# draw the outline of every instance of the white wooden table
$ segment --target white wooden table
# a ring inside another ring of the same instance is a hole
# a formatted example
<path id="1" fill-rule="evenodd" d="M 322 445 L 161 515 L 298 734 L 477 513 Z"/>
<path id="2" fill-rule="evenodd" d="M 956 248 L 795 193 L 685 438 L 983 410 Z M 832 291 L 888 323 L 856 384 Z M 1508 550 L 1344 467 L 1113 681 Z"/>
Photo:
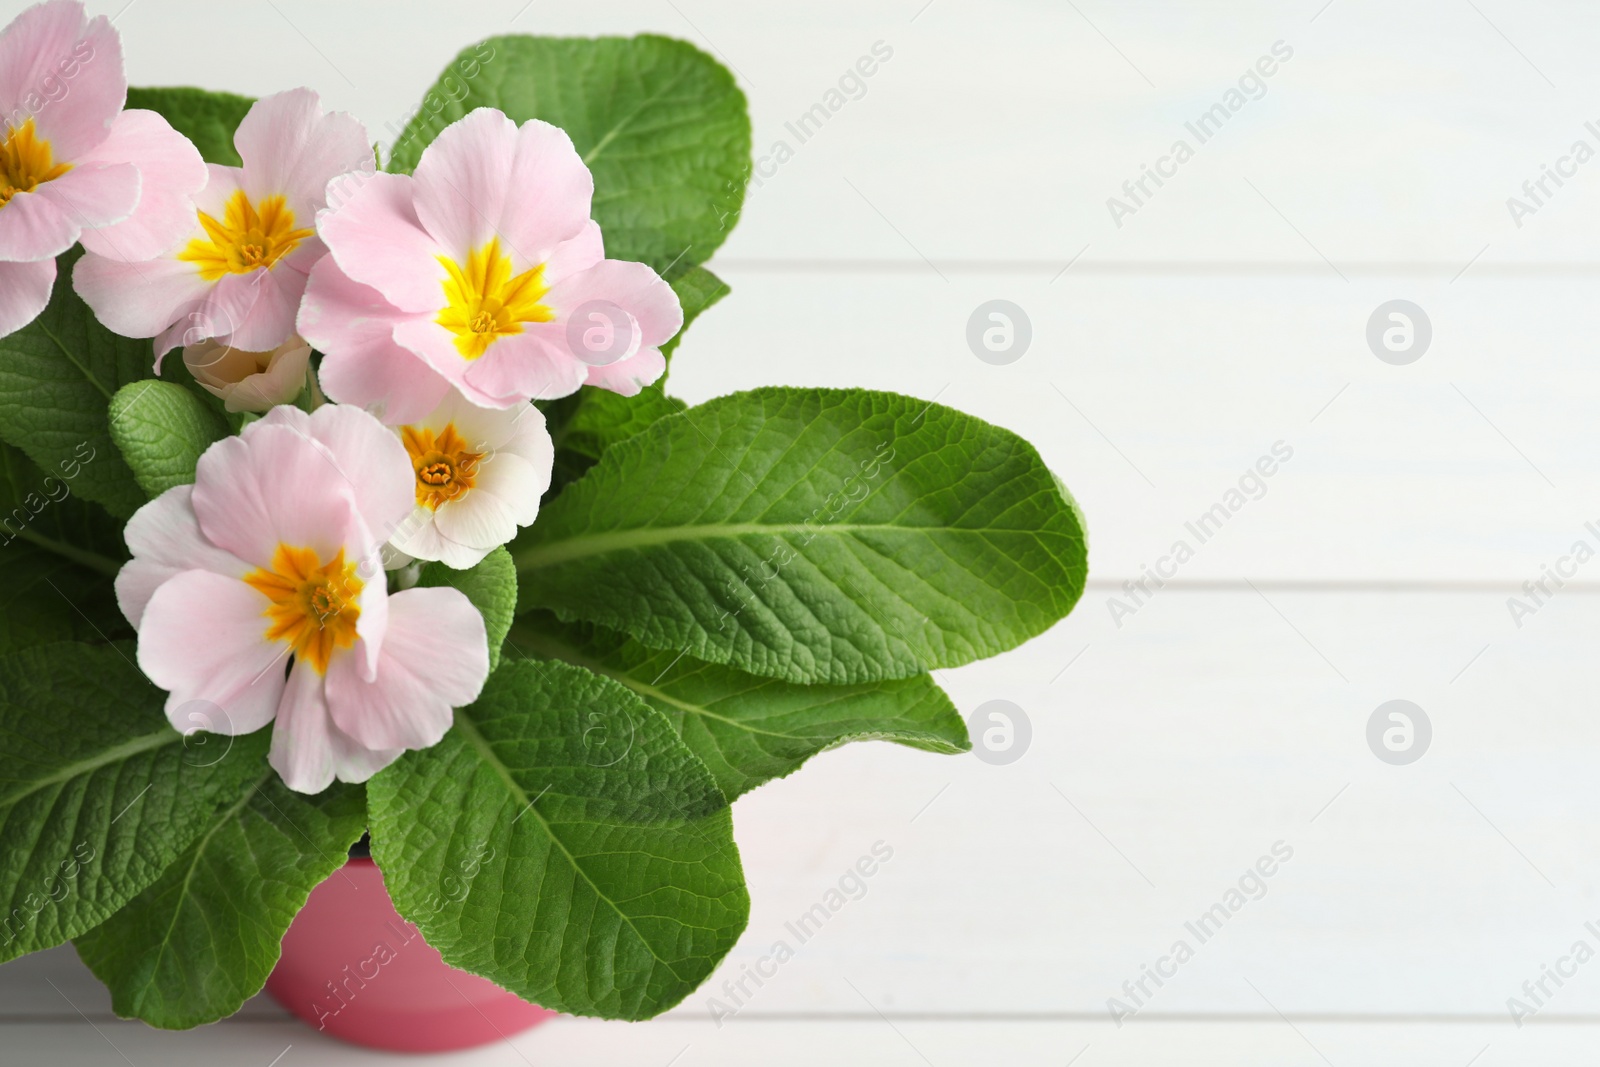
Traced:
<path id="1" fill-rule="evenodd" d="M 674 390 L 692 401 L 763 383 L 858 385 L 934 397 L 1026 434 L 1078 495 L 1092 526 L 1092 585 L 1075 616 L 1021 650 L 940 677 L 965 713 L 998 698 L 1026 709 L 1034 734 L 1024 758 L 1004 767 L 869 744 L 840 750 L 738 802 L 735 818 L 754 903 L 748 934 L 704 991 L 647 1025 L 563 1020 L 441 1063 L 458 1064 L 1270 1064 L 1590 1064 L 1600 1057 L 1600 961 L 1580 965 L 1519 1028 L 1506 1003 L 1600 928 L 1600 720 L 1596 690 L 1600 560 L 1590 561 L 1520 621 L 1506 603 L 1581 540 L 1600 550 L 1599 342 L 1600 163 L 1560 164 L 1600 112 L 1600 12 L 1576 3 L 1449 0 L 1209 4 L 943 0 L 833 0 L 753 6 L 726 0 L 639 0 L 599 4 L 136 0 L 119 18 L 136 84 L 183 82 L 256 94 L 304 82 L 384 136 L 458 48 L 492 33 L 666 32 L 693 40 L 734 65 L 750 98 L 760 153 L 880 40 L 894 56 L 752 196 L 742 226 L 713 264 L 735 293 L 694 327 L 674 367 Z M 325 1040 L 261 1000 L 219 1026 L 173 1035 L 114 1020 L 103 992 L 66 948 L 0 968 L 0 1064 L 309 1066 L 385 1059 Z M 708 1005 L 878 840 L 894 859 L 722 1027 Z M 1023 359 L 1000 367 L 978 360 L 965 342 L 968 316 L 991 298 L 1025 308 L 1034 338 Z M 1390 766 L 1368 748 L 1367 721 L 1389 699 L 1413 700 L 1432 722 L 1431 747 L 1417 763 Z M 1424 309 L 1433 339 L 1416 363 L 1392 366 L 1368 349 L 1367 319 L 1394 298 Z M 1294 453 L 1203 545 L 1188 530 L 1278 441 Z M 1293 53 L 1203 144 L 1187 129 L 1281 40 Z M 1187 929 L 1278 844 L 1293 854 L 1203 942 Z M 1108 603 L 1183 538 L 1196 550 L 1171 581 L 1116 620 Z M 1547 165 L 1576 171 L 1517 223 L 1507 205 Z M 1170 973 L 1120 1028 L 1107 1011 L 1148 964 Z M 1173 173 L 1115 224 L 1106 201 L 1158 163 Z M 1181 166 L 1159 162 L 1182 137 L 1195 151 Z M 1161 962 L 1182 938 L 1193 958 Z"/>

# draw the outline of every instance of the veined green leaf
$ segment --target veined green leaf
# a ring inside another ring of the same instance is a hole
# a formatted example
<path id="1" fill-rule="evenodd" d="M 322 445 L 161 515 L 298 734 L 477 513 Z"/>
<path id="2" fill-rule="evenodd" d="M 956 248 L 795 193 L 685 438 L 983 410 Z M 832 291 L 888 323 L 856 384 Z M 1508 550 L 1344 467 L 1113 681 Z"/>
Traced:
<path id="1" fill-rule="evenodd" d="M 680 301 L 684 316 L 683 325 L 676 335 L 662 346 L 661 352 L 669 361 L 691 324 L 704 312 L 719 302 L 731 292 L 731 288 L 712 272 L 702 267 L 695 267 L 676 276 L 671 284 Z M 665 376 L 654 385 L 659 388 L 665 381 Z"/>
<path id="2" fill-rule="evenodd" d="M 609 448 L 594 469 L 546 505 L 537 522 L 513 543 L 522 610 L 540 607 L 628 634 L 647 646 L 794 682 L 848 684 L 906 677 L 996 654 L 1046 630 L 1076 604 L 1086 577 L 1085 533 L 1076 507 L 1027 441 L 971 416 L 914 398 L 864 391 L 770 388 L 726 397 L 660 420 L 644 432 Z"/>
<path id="3" fill-rule="evenodd" d="M 170 726 L 162 710 L 164 697 L 131 662 L 132 646 L 55 644 L 0 656 L 0 962 L 66 941 L 102 923 L 150 885 L 205 832 L 217 807 L 232 803 L 266 771 L 267 731 L 231 738 L 205 734 L 181 735 Z M 208 709 L 196 709 L 196 724 L 206 726 Z"/>
<path id="4" fill-rule="evenodd" d="M 770 780 L 790 774 L 816 753 L 853 741 L 884 740 L 936 753 L 957 753 L 971 749 L 964 721 L 943 691 L 927 676 L 852 685 L 801 685 L 755 676 L 673 652 L 651 650 L 628 638 L 587 624 L 563 624 L 544 611 L 524 614 L 512 631 L 517 649 L 579 665 L 622 683 L 673 722 L 687 745 L 711 771 L 729 801 Z"/>
<path id="5" fill-rule="evenodd" d="M 73 496 L 74 477 L 82 465 L 74 460 L 58 473 L 46 474 L 13 448 L 0 443 L 0 653 L 61 641 L 103 642 L 133 634 L 116 603 L 112 580 L 126 554 L 122 543 L 121 526 L 102 509 Z"/>
<path id="6" fill-rule="evenodd" d="M 16 447 L 49 473 L 73 462 L 82 466 L 73 484 L 74 492 L 125 519 L 146 499 L 110 438 L 108 406 L 117 389 L 130 382 L 152 376 L 153 352 L 150 340 L 125 339 L 104 329 L 71 287 L 71 273 L 79 255 L 75 250 L 57 258 L 58 275 L 50 304 L 33 323 L 0 340 L 0 439 Z"/>
<path id="7" fill-rule="evenodd" d="M 611 1018 L 646 1019 L 677 1003 L 707 977 L 733 945 L 748 919 L 748 902 L 728 809 L 712 778 L 664 719 L 618 683 L 564 663 L 522 661 L 501 666 L 474 705 L 456 712 L 456 725 L 438 746 L 406 755 L 368 782 L 373 852 L 397 908 L 448 961 L 550 1009 Z"/>
<path id="8" fill-rule="evenodd" d="M 74 939 L 80 957 L 111 991 L 114 1012 L 166 1029 L 188 1028 L 228 1017 L 263 987 L 279 957 L 283 935 L 315 887 L 345 864 L 349 847 L 363 835 L 366 819 L 363 788 L 339 783 L 313 798 L 288 790 L 269 767 L 239 798 L 215 811 L 201 836 L 152 884 L 106 922 Z"/>
<path id="9" fill-rule="evenodd" d="M 194 483 L 197 460 L 210 445 L 230 433 L 226 420 L 182 385 L 149 378 L 125 385 L 114 394 L 109 406 L 109 427 L 112 438 L 140 487 L 152 499 L 171 487 Z"/>

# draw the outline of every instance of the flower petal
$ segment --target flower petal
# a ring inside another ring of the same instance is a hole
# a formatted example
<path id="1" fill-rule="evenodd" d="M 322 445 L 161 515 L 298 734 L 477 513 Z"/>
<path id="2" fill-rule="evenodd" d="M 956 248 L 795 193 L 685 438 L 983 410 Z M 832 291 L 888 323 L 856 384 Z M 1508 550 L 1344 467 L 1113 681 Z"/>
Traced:
<path id="1" fill-rule="evenodd" d="M 206 298 L 202 312 L 214 332 L 204 335 L 223 339 L 236 347 L 249 351 L 269 351 L 284 343 L 294 334 L 297 313 L 306 283 L 306 276 L 281 263 L 276 269 L 258 269 L 248 274 L 229 273 L 217 281 Z M 157 355 L 163 355 L 173 347 L 193 343 L 199 335 L 169 331 L 156 342 Z"/>
<path id="2" fill-rule="evenodd" d="M 275 407 L 260 423 L 264 426 L 284 426 L 311 437 L 326 448 L 340 477 L 347 482 L 366 524 L 379 539 L 387 539 L 387 532 L 412 511 L 415 500 L 414 476 L 407 452 L 397 436 L 366 411 L 351 405 L 324 405 L 311 414 L 290 406 Z"/>
<path id="3" fill-rule="evenodd" d="M 515 537 L 518 527 L 515 514 L 509 502 L 497 496 L 474 488 L 455 500 L 444 503 L 435 512 L 434 522 L 442 538 L 457 545 L 476 550 L 484 555 Z M 514 457 L 508 457 L 510 463 L 522 462 Z"/>
<path id="4" fill-rule="evenodd" d="M 541 496 L 548 490 L 554 461 L 554 447 L 543 413 L 530 405 L 523 409 L 519 409 L 509 439 L 497 447 L 497 453 L 519 456 L 541 474 L 537 496 Z"/>
<path id="5" fill-rule="evenodd" d="M 83 5 L 75 0 L 55 0 L 27 9 L 0 32 L 0 113 L 14 126 L 33 117 L 39 136 L 50 143 L 56 161 L 73 161 L 102 142 L 125 101 L 127 88 L 120 39 L 105 15 L 88 21 Z"/>
<path id="6" fill-rule="evenodd" d="M 137 654 L 140 669 L 159 687 L 169 691 L 165 711 L 176 729 L 187 729 L 193 702 L 203 701 L 220 709 L 213 732 L 232 735 L 254 732 L 273 718 L 283 689 L 287 644 L 267 640 L 266 598 L 240 580 L 207 571 L 193 570 L 176 574 L 157 588 L 142 613 Z"/>
<path id="7" fill-rule="evenodd" d="M 590 221 L 577 236 L 557 246 L 545 262 L 543 282 L 552 287 L 571 276 L 599 264 L 605 258 L 602 234 L 598 223 Z"/>
<path id="8" fill-rule="evenodd" d="M 659 350 L 653 347 L 643 349 L 627 359 L 601 366 L 590 366 L 588 374 L 587 384 L 601 388 L 629 397 L 637 395 L 642 389 L 660 379 L 667 369 L 666 360 Z"/>
<path id="9" fill-rule="evenodd" d="M 449 390 L 449 383 L 425 361 L 393 340 L 394 325 L 404 317 L 375 290 L 349 279 L 331 255 L 319 262 L 312 272 L 298 319 L 300 334 L 325 354 L 318 376 L 326 395 L 340 403 L 369 407 L 387 424 L 401 424 L 417 420 L 435 407 Z"/>
<path id="10" fill-rule="evenodd" d="M 0 337 L 7 336 L 32 322 L 48 305 L 56 277 L 56 260 L 45 259 L 37 262 L 0 262 Z"/>
<path id="11" fill-rule="evenodd" d="M 253 105 L 235 132 L 234 142 L 243 163 L 243 186 L 254 202 L 275 195 L 283 195 L 297 215 L 297 225 L 307 226 L 312 223 L 311 213 L 324 206 L 327 186 L 336 176 L 373 164 L 373 150 L 363 125 L 351 115 L 340 112 L 324 114 L 318 94 L 307 88 L 298 88 L 262 98 Z"/>
<path id="12" fill-rule="evenodd" d="M 503 501 L 515 526 L 531 525 L 537 517 L 542 496 L 549 489 L 553 456 L 543 462 L 531 461 L 510 451 L 501 451 L 481 461 L 475 485 L 468 498 L 485 495 Z M 455 537 L 450 524 L 445 524 L 446 536 Z"/>
<path id="13" fill-rule="evenodd" d="M 341 657 L 330 664 L 327 679 L 327 702 L 336 725 L 360 743 L 375 748 L 425 748 L 437 743 L 451 726 L 453 709 L 475 701 L 489 673 L 486 630 L 481 614 L 460 591 L 448 588 L 415 588 L 392 595 L 389 625 L 375 680 L 364 681 L 353 668 L 352 657 Z"/>
<path id="14" fill-rule="evenodd" d="M 423 152 L 414 173 L 416 212 L 423 225 L 453 259 L 465 263 L 467 255 L 497 236 L 511 249 L 519 272 L 544 262 L 559 244 L 577 237 L 589 225 L 593 180 L 565 131 L 534 119 L 519 128 L 500 111 L 481 107 L 445 129 Z"/>
<path id="15" fill-rule="evenodd" d="M 83 256 L 75 266 L 71 283 L 104 326 L 125 337 L 154 338 L 176 322 L 195 332 L 185 343 L 192 343 L 210 334 L 199 310 L 211 287 L 192 265 L 175 259 L 161 258 L 140 262 L 126 262 L 90 253 Z"/>
<path id="16" fill-rule="evenodd" d="M 239 579 L 250 570 L 249 565 L 235 556 L 215 546 L 202 534 L 192 506 L 192 484 L 171 488 L 137 510 L 124 528 L 124 537 L 133 558 L 121 568 L 114 582 L 119 607 L 137 632 L 146 607 L 155 590 L 176 574 L 190 570 L 203 570 Z"/>
<path id="17" fill-rule="evenodd" d="M 278 707 L 269 750 L 269 763 L 278 773 L 287 787 L 300 793 L 315 794 L 325 789 L 334 781 L 336 756 L 324 690 L 324 678 L 305 662 L 295 662 Z"/>
<path id="18" fill-rule="evenodd" d="M 37 187 L 37 194 L 55 205 L 74 223 L 86 230 L 112 226 L 127 219 L 133 214 L 141 199 L 141 176 L 137 167 L 125 162 L 88 162 L 78 164 L 66 173 Z"/>
<path id="19" fill-rule="evenodd" d="M 301 793 L 316 794 L 329 786 L 334 779 L 355 783 L 363 782 L 403 754 L 401 749 L 375 750 L 367 748 L 340 730 L 329 716 L 325 679 L 307 664 L 297 663 L 291 671 L 273 730 L 269 761 L 288 787 Z"/>
<path id="20" fill-rule="evenodd" d="M 69 248 L 78 240 L 82 227 L 70 212 L 57 203 L 35 191 L 16 193 L 0 212 L 0 261 L 32 262 L 55 257 Z"/>
<path id="21" fill-rule="evenodd" d="M 636 319 L 641 334 L 639 348 L 658 347 L 673 337 L 682 326 L 683 316 L 680 301 L 670 285 L 645 264 L 618 260 L 604 260 L 587 270 L 574 274 L 551 288 L 544 302 L 558 311 L 559 321 L 564 321 L 590 302 L 611 302 Z"/>
<path id="22" fill-rule="evenodd" d="M 438 257 L 445 253 L 419 222 L 413 205 L 414 179 L 403 175 L 373 174 L 349 195 L 344 202 L 319 214 L 318 229 L 344 275 L 374 289 L 399 310 L 432 314 L 444 306 L 446 272 Z"/>
<path id="23" fill-rule="evenodd" d="M 135 109 L 118 114 L 105 141 L 83 157 L 83 162 L 132 163 L 140 173 L 140 198 L 131 216 L 109 227 L 84 232 L 82 240 L 86 250 L 101 255 L 133 260 L 150 259 L 176 247 L 195 227 L 195 211 L 192 197 L 207 184 L 208 169 L 194 145 L 155 112 Z"/>
<path id="24" fill-rule="evenodd" d="M 499 338 L 484 356 L 462 368 L 460 388 L 473 402 L 492 407 L 509 407 L 530 400 L 554 399 L 574 393 L 585 380 L 586 366 L 570 354 L 565 339 L 565 326 L 558 323 L 524 325 L 524 333 Z"/>
<path id="25" fill-rule="evenodd" d="M 256 567 L 269 567 L 279 545 L 310 548 L 324 563 L 343 549 L 360 561 L 374 548 L 356 505 L 358 490 L 344 474 L 329 449 L 301 430 L 262 421 L 248 425 L 240 435 L 226 438 L 212 445 L 198 460 L 192 503 L 201 529 L 208 540 Z"/>
<path id="26" fill-rule="evenodd" d="M 398 553 L 412 560 L 442 561 L 453 567 L 461 568 L 456 563 L 444 560 L 447 555 L 453 555 L 456 547 L 445 542 L 434 523 L 435 510 L 418 504 L 410 516 L 394 531 L 388 544 L 391 555 Z M 491 550 L 486 549 L 466 566 L 474 565 Z M 462 555 L 470 555 L 477 550 L 463 548 Z M 391 559 L 385 562 L 392 567 L 395 560 Z"/>

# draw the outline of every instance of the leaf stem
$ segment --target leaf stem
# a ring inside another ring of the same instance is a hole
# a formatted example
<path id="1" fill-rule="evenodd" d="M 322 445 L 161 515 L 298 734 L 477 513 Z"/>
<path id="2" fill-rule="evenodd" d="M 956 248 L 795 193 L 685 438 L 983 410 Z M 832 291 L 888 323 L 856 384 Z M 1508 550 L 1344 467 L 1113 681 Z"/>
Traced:
<path id="1" fill-rule="evenodd" d="M 25 527 L 15 535 L 20 538 L 72 561 L 114 579 L 121 570 L 121 563 L 107 556 L 60 541 L 51 538 Z"/>

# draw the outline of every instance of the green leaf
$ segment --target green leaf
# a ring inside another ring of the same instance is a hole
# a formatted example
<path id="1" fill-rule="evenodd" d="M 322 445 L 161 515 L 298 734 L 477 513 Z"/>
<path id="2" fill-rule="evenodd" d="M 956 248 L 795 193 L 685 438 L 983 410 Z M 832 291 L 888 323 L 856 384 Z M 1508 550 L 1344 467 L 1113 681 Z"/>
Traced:
<path id="1" fill-rule="evenodd" d="M 71 287 L 70 276 L 78 254 L 70 252 L 57 259 L 58 275 L 50 305 L 33 323 L 0 340 L 0 439 L 18 448 L 46 471 L 66 470 L 65 464 L 82 464 L 72 489 L 84 498 L 102 504 L 115 515 L 126 519 L 147 499 L 111 440 L 107 408 L 115 392 L 127 383 L 152 376 L 153 351 L 150 340 L 125 339 L 102 327 Z"/>
<path id="2" fill-rule="evenodd" d="M 241 797 L 215 811 L 201 836 L 151 885 L 105 923 L 74 939 L 80 957 L 110 990 L 115 1014 L 167 1029 L 188 1028 L 228 1017 L 263 987 L 279 957 L 282 937 L 314 888 L 345 864 L 349 848 L 366 828 L 363 787 L 339 784 L 313 798 L 288 790 L 269 769 Z"/>
<path id="3" fill-rule="evenodd" d="M 585 473 L 610 445 L 635 435 L 663 417 L 684 410 L 688 405 L 664 392 L 665 376 L 633 397 L 625 397 L 610 391 L 589 386 L 544 407 L 557 451 L 550 495 L 558 493 L 565 485 Z M 709 271 L 697 266 L 671 282 L 683 308 L 684 320 L 681 330 L 661 348 L 668 359 L 694 319 L 729 293 L 729 287 Z"/>
<path id="4" fill-rule="evenodd" d="M 712 272 L 702 267 L 695 267 L 674 278 L 671 284 L 680 301 L 684 317 L 683 324 L 678 333 L 661 347 L 661 352 L 669 361 L 685 333 L 698 316 L 720 301 L 731 292 L 731 288 Z M 654 386 L 659 388 L 665 377 Z"/>
<path id="5" fill-rule="evenodd" d="M 229 804 L 264 773 L 269 730 L 235 738 L 175 732 L 162 711 L 165 695 L 148 682 L 131 661 L 132 647 L 54 644 L 0 656 L 0 962 L 71 939 L 104 922 L 152 883 L 204 833 L 219 805 Z"/>
<path id="6" fill-rule="evenodd" d="M 133 631 L 119 612 L 110 578 L 74 563 L 64 557 L 20 539 L 0 546 L 0 653 L 64 641 L 95 643 L 133 636 Z"/>
<path id="7" fill-rule="evenodd" d="M 541 607 L 628 634 L 644 645 L 799 683 L 849 684 L 906 677 L 996 654 L 1041 633 L 1067 614 L 1081 594 L 1086 574 L 1085 534 L 1076 510 L 1031 445 L 1009 432 L 951 409 L 908 397 L 865 391 L 771 388 L 725 397 L 661 420 L 643 433 L 611 447 L 588 474 L 546 505 L 537 522 L 513 543 L 522 609 Z"/>
<path id="8" fill-rule="evenodd" d="M 97 506 L 78 500 L 72 494 L 74 464 L 57 474 L 46 474 L 11 447 L 0 443 L 0 653 L 67 640 L 95 643 L 133 635 L 116 602 L 111 581 L 125 556 L 119 524 Z"/>
<path id="9" fill-rule="evenodd" d="M 491 677 L 479 702 L 456 713 L 456 725 L 438 746 L 405 756 L 368 782 L 373 854 L 398 909 L 451 964 L 483 976 L 520 996 L 558 1011 L 625 1019 L 649 1018 L 679 1002 L 708 976 L 737 940 L 748 919 L 748 902 L 728 809 L 712 778 L 664 719 L 617 683 L 565 663 L 509 662 Z"/>
<path id="10" fill-rule="evenodd" d="M 952 754 L 971 750 L 965 723 L 946 695 L 928 676 L 847 686 L 803 686 L 752 675 L 671 652 L 651 650 L 624 636 L 584 624 L 563 624 L 545 611 L 524 615 L 514 628 L 516 648 L 578 665 L 621 682 L 673 722 L 687 745 L 711 771 L 729 801 L 766 782 L 790 774 L 816 753 L 853 741 L 884 740 L 936 753 Z"/>
<path id="11" fill-rule="evenodd" d="M 670 277 L 710 258 L 738 220 L 750 167 L 751 133 L 745 98 L 724 66 L 686 42 L 652 35 L 590 39 L 508 36 L 492 38 L 461 53 L 430 91 L 390 152 L 389 170 L 410 174 L 426 146 L 448 125 L 479 107 L 497 108 L 519 123 L 538 118 L 565 129 L 594 175 L 593 217 L 601 224 L 608 257 L 645 262 Z"/>
<path id="12" fill-rule="evenodd" d="M 508 552 L 502 547 L 496 549 L 475 566 L 467 570 L 455 570 L 439 562 L 428 563 L 422 569 L 418 585 L 425 587 L 449 586 L 460 590 L 484 616 L 488 636 L 490 670 L 494 670 L 499 664 L 503 645 L 514 616 L 517 598 L 516 572 Z"/>
<path id="13" fill-rule="evenodd" d="M 556 448 L 550 489 L 546 498 L 553 497 L 589 470 L 608 447 L 643 431 L 662 418 L 686 410 L 687 404 L 678 398 L 667 396 L 658 384 L 647 388 L 634 397 L 627 397 L 592 386 L 584 386 L 576 393 L 555 403 L 549 413 L 551 423 L 557 425 L 551 435 Z"/>
<path id="14" fill-rule="evenodd" d="M 114 394 L 109 406 L 109 426 L 111 435 L 138 484 L 152 500 L 170 487 L 194 483 L 197 460 L 208 446 L 230 433 L 226 420 L 183 386 L 158 380 L 144 380 L 125 385 Z"/>
<path id="15" fill-rule="evenodd" d="M 163 88 L 130 87 L 127 92 L 126 108 L 151 110 L 160 114 L 177 130 L 193 142 L 206 162 L 236 167 L 242 164 L 233 143 L 234 132 L 255 101 L 249 97 L 185 87 Z"/>

